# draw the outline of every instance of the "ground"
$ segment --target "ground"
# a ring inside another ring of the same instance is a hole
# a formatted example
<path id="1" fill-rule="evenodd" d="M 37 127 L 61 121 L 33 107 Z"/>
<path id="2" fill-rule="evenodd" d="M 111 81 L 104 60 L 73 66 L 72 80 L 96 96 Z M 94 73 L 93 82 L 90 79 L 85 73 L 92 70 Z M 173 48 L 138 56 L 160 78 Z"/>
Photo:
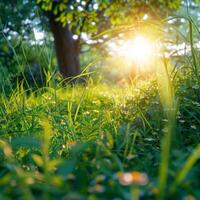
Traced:
<path id="1" fill-rule="evenodd" d="M 162 90 L 155 77 L 121 85 L 96 84 L 89 82 L 85 85 L 65 86 L 53 85 L 35 91 L 31 90 L 26 91 L 21 85 L 8 97 L 2 94 L 0 104 L 0 146 L 1 150 L 0 175 L 0 199 L 92 199 L 163 199 L 199 199 L 200 171 L 198 157 L 200 153 L 200 149 L 198 145 L 200 141 L 200 108 L 199 99 L 200 89 L 197 83 L 190 77 L 180 76 L 173 84 L 173 92 Z"/>

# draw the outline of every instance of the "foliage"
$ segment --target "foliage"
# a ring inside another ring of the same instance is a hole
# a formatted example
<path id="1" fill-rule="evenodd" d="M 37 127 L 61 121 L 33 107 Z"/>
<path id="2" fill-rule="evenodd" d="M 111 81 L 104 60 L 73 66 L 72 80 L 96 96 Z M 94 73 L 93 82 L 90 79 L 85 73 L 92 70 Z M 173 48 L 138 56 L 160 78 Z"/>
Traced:
<path id="1" fill-rule="evenodd" d="M 94 84 L 89 81 L 86 87 L 80 86 L 69 86 L 65 88 L 53 84 L 45 89 L 32 92 L 28 95 L 22 86 L 9 98 L 1 94 L 1 143 L 1 179 L 0 184 L 1 198 L 48 199 L 111 199 L 115 198 L 124 199 L 138 198 L 143 199 L 154 199 L 159 193 L 159 188 L 158 175 L 161 146 L 160 141 L 163 136 L 163 130 L 166 135 L 167 125 L 171 124 L 171 115 L 165 107 L 171 105 L 160 101 L 158 87 L 157 82 L 153 76 L 149 81 L 145 80 L 133 85 L 122 86 L 111 86 L 99 84 Z M 191 195 L 199 199 L 199 181 L 196 177 L 200 172 L 198 167 L 199 149 L 198 145 L 200 141 L 199 134 L 200 129 L 199 116 L 199 104 L 197 99 L 200 92 L 197 83 L 190 88 L 189 84 L 191 80 L 190 69 L 179 72 L 174 87 L 176 96 L 179 100 L 179 110 L 175 116 L 177 123 L 175 130 L 176 133 L 170 136 L 175 139 L 176 145 L 171 147 L 171 154 L 161 154 L 162 158 L 169 157 L 169 171 L 165 173 L 168 177 L 165 183 L 166 197 L 172 199 L 189 198 Z M 126 176 L 132 177 L 128 183 Z M 183 72 L 189 74 L 183 76 Z M 162 162 L 166 168 L 166 162 Z M 162 148 L 166 148 L 166 143 Z M 186 85 L 189 89 L 185 90 Z"/>
<path id="2" fill-rule="evenodd" d="M 29 63 L 38 64 L 45 68 L 44 87 L 40 88 L 27 87 L 26 83 L 27 79 L 23 77 L 22 82 L 16 82 L 16 88 L 7 93 L 7 85 L 14 84 L 7 78 L 8 68 L 0 67 L 4 70 L 0 80 L 3 90 L 0 94 L 0 199 L 59 199 L 76 200 L 87 199 L 91 200 L 100 199 L 122 199 L 126 200 L 133 199 L 200 199 L 199 163 L 200 153 L 200 81 L 199 77 L 200 71 L 200 53 L 195 44 L 195 37 L 199 32 L 191 16 L 184 16 L 189 25 L 188 36 L 178 33 L 182 41 L 189 45 L 191 51 L 184 55 L 174 55 L 169 59 L 164 56 L 156 63 L 154 71 L 145 78 L 139 76 L 129 82 L 124 81 L 122 85 L 112 84 L 105 84 L 99 81 L 101 75 L 88 72 L 88 66 L 80 77 L 86 75 L 88 79 L 85 85 L 70 85 L 57 80 L 50 69 L 54 61 L 50 48 L 24 43 L 15 55 L 20 67 L 24 69 Z M 167 40 L 175 44 L 175 39 L 166 37 Z M 15 41 L 9 41 L 12 49 Z M 171 28 L 175 25 L 169 25 L 165 26 Z M 166 3 L 171 1 L 161 1 Z"/>
<path id="3" fill-rule="evenodd" d="M 23 79 L 27 79 L 26 86 L 31 86 L 36 87 L 36 83 L 39 87 L 42 83 L 41 77 L 44 78 L 44 72 L 52 62 L 51 61 L 47 62 L 47 59 L 49 59 L 51 46 L 50 46 L 47 38 L 49 37 L 47 33 L 44 40 L 45 46 L 43 46 L 36 41 L 34 33 L 34 30 L 41 31 L 41 28 L 43 31 L 47 30 L 47 26 L 45 24 L 46 20 L 40 13 L 35 2 L 31 0 L 27 1 L 22 0 L 12 1 L 14 0 L 8 1 L 4 0 L 0 2 L 0 48 L 0 91 L 5 90 L 10 91 L 16 87 L 16 82 Z M 34 73 L 41 71 L 42 73 L 38 74 Z M 55 61 L 54 64 L 55 67 Z"/>
<path id="4" fill-rule="evenodd" d="M 46 83 L 46 78 L 50 73 L 55 75 L 56 70 L 55 66 L 56 64 L 54 56 L 53 58 L 54 53 L 47 45 L 43 46 L 36 44 L 30 44 L 25 41 L 21 41 L 19 45 L 18 43 L 15 47 L 11 46 L 14 56 L 11 60 L 10 66 L 8 67 L 4 66 L 0 61 L 0 70 L 1 68 L 0 77 L 1 77 L 0 82 L 0 91 L 4 92 L 6 95 L 15 90 L 18 84 L 24 83 L 24 88 L 38 88 L 44 86 Z M 9 45 L 13 45 L 11 41 L 9 41 Z"/>
<path id="5" fill-rule="evenodd" d="M 41 9 L 48 13 L 49 11 L 55 15 L 57 21 L 59 21 L 64 25 L 68 23 L 73 33 L 79 35 L 83 32 L 89 34 L 97 34 L 111 28 L 116 25 L 130 25 L 134 24 L 134 19 L 141 20 L 144 14 L 148 14 L 153 17 L 158 17 L 164 15 L 170 11 L 175 10 L 179 8 L 181 2 L 180 0 L 160 1 L 149 1 L 139 0 L 118 1 L 100 0 L 96 1 L 92 0 L 82 1 L 60 0 L 62 1 L 46 0 L 37 0 L 37 3 L 40 5 Z M 157 11 L 160 10 L 160 13 Z"/>

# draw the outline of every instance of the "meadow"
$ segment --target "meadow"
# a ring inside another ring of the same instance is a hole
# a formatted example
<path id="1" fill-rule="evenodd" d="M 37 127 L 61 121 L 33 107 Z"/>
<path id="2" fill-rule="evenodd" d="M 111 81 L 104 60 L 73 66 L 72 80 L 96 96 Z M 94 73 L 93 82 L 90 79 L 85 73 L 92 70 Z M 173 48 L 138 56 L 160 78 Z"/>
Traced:
<path id="1" fill-rule="evenodd" d="M 78 85 L 61 87 L 50 85 L 36 91 L 24 90 L 23 85 L 18 86 L 16 90 L 8 97 L 1 95 L 1 140 L 0 144 L 1 148 L 1 199 L 128 199 L 152 199 L 156 198 L 179 199 L 199 199 L 199 173 L 198 160 L 200 152 L 199 140 L 200 125 L 199 121 L 200 107 L 199 98 L 200 90 L 198 82 L 191 74 L 190 67 L 179 73 L 173 83 L 160 85 L 155 78 L 133 82 L 122 86 L 93 83 L 90 79 L 85 86 Z"/>
<path id="2" fill-rule="evenodd" d="M 162 56 L 155 62 L 153 70 L 146 75 L 138 74 L 131 79 L 126 79 L 120 82 L 106 82 L 101 71 L 90 71 L 87 66 L 77 80 L 85 78 L 85 81 L 70 84 L 70 80 L 64 80 L 57 77 L 52 71 L 45 74 L 45 84 L 37 87 L 28 87 L 24 78 L 23 81 L 16 80 L 15 87 L 2 84 L 0 96 L 0 199 L 4 200 L 32 200 L 36 199 L 89 200 L 131 200 L 156 199 L 160 200 L 167 199 L 196 200 L 200 199 L 200 67 L 200 52 L 194 43 L 194 36 L 192 30 L 196 30 L 196 24 L 189 17 L 188 22 L 189 37 L 187 41 L 191 50 L 189 54 L 170 58 Z M 200 37 L 198 30 L 196 38 Z"/>

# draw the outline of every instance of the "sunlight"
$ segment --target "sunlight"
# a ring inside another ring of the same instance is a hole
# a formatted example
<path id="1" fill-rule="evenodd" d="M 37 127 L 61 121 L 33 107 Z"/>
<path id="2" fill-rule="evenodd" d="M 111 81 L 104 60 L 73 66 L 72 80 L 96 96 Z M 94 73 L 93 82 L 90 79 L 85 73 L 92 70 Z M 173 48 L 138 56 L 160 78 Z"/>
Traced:
<path id="1" fill-rule="evenodd" d="M 114 59 L 114 57 L 118 60 L 123 60 L 124 64 L 126 65 L 125 68 L 129 69 L 133 67 L 134 66 L 138 68 L 148 68 L 153 63 L 154 55 L 156 54 L 155 50 L 155 46 L 153 42 L 145 36 L 139 35 L 131 39 L 125 40 L 118 40 L 117 43 L 110 43 L 109 46 L 110 52 Z"/>
<path id="2" fill-rule="evenodd" d="M 129 60 L 138 65 L 143 65 L 149 63 L 152 57 L 153 57 L 154 51 L 153 44 L 148 39 L 143 36 L 137 36 L 133 39 L 125 42 L 125 43 L 121 48 L 121 53 L 125 58 L 125 59 Z"/>

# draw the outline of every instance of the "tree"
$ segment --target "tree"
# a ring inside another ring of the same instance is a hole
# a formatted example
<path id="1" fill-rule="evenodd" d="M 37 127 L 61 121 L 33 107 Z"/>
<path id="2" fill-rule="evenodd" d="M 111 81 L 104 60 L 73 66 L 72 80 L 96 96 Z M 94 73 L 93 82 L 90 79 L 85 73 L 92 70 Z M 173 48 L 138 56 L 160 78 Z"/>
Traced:
<path id="1" fill-rule="evenodd" d="M 80 72 L 79 55 L 81 48 L 81 44 L 84 42 L 81 37 L 82 33 L 86 33 L 92 37 L 105 30 L 109 28 L 113 28 L 119 25 L 132 24 L 135 19 L 141 19 L 144 13 L 148 13 L 152 17 L 157 18 L 161 16 L 165 16 L 170 11 L 175 10 L 181 5 L 181 0 L 162 0 L 158 1 L 144 0 L 37 0 L 37 2 L 48 18 L 53 35 L 54 39 L 55 47 L 58 63 L 60 70 L 61 74 L 65 77 L 70 77 L 78 75 Z M 75 39 L 73 39 L 73 35 L 79 36 Z"/>
<path id="2" fill-rule="evenodd" d="M 77 76 L 80 72 L 79 54 L 82 46 L 85 42 L 81 36 L 84 33 L 93 38 L 102 32 L 108 29 L 112 29 L 120 25 L 128 25 L 133 24 L 135 19 L 140 20 L 145 13 L 149 13 L 149 16 L 157 17 L 166 15 L 168 11 L 174 10 L 178 8 L 180 4 L 180 0 L 156 1 L 147 0 L 9 0 L 11 1 L 2 0 L 0 3 L 0 11 L 1 15 L 0 17 L 1 37 L 0 42 L 1 46 L 0 57 L 0 62 L 9 68 L 13 65 L 14 55 L 12 50 L 8 45 L 6 40 L 10 37 L 13 43 L 16 38 L 22 38 L 31 41 L 33 37 L 33 27 L 41 27 L 46 25 L 46 19 L 48 19 L 50 26 L 45 28 L 46 32 L 51 31 L 54 38 L 55 48 L 59 67 L 61 74 L 65 77 Z M 36 1 L 39 5 L 46 17 L 38 17 L 38 11 L 36 5 Z M 73 35 L 77 35 L 77 39 L 74 39 Z M 113 33 L 108 34 L 111 38 Z"/>

